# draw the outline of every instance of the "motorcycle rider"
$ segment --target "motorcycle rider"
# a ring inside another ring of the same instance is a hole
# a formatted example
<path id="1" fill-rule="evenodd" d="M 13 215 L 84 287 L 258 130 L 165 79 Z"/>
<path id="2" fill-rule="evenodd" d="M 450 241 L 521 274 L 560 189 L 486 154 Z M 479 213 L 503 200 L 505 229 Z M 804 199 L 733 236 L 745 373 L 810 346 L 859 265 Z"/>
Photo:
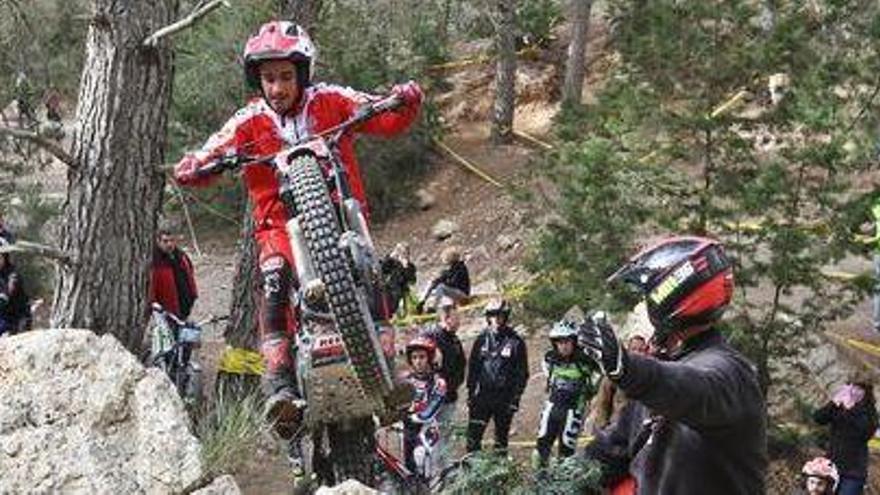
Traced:
<path id="1" fill-rule="evenodd" d="M 545 354 L 543 362 L 544 371 L 547 376 L 547 386 L 548 396 L 541 416 L 534 460 L 536 467 L 546 467 L 554 443 L 559 439 L 559 458 L 565 458 L 574 454 L 577 440 L 583 425 L 585 408 L 591 398 L 595 393 L 600 374 L 597 365 L 578 348 L 577 339 L 579 331 L 577 324 L 567 320 L 560 320 L 554 324 L 550 331 L 549 338 L 554 347 Z"/>
<path id="2" fill-rule="evenodd" d="M 201 168 L 224 156 L 233 155 L 264 155 L 276 152 L 303 137 L 317 133 L 343 122 L 353 115 L 361 105 L 376 100 L 375 96 L 339 86 L 312 82 L 317 50 L 305 30 L 290 21 L 270 21 L 248 40 L 243 53 L 245 78 L 250 88 L 261 93 L 238 112 L 195 153 L 188 154 L 175 166 L 175 177 L 180 184 L 190 186 L 206 185 L 217 176 L 200 172 Z M 295 368 L 290 347 L 296 332 L 296 323 L 290 303 L 290 291 L 296 289 L 292 252 L 285 228 L 287 213 L 279 195 L 279 184 L 273 169 L 265 165 L 244 168 L 242 176 L 252 203 L 262 285 L 259 308 L 260 350 L 266 363 L 267 412 L 270 420 L 286 426 L 278 429 L 282 436 L 289 436 L 301 419 L 304 405 L 296 385 Z M 380 114 L 358 127 L 357 131 L 377 135 L 390 136 L 403 132 L 416 118 L 424 95 L 418 85 L 413 81 L 392 87 L 391 93 L 398 96 L 404 104 L 396 110 Z M 339 141 L 340 158 L 348 175 L 352 193 L 367 215 L 368 209 L 363 183 L 354 153 L 353 136 L 347 135 Z"/>
<path id="3" fill-rule="evenodd" d="M 671 237 L 644 249 L 610 277 L 610 281 L 621 280 L 633 285 L 643 294 L 655 333 L 651 340 L 656 356 L 645 356 L 627 352 L 602 313 L 594 314 L 582 330 L 579 340 L 605 374 L 628 396 L 636 410 L 647 408 L 651 414 L 640 413 L 629 416 L 639 423 L 632 424 L 622 418 L 587 448 L 587 456 L 604 461 L 618 457 L 635 478 L 638 494 L 763 494 L 767 462 L 764 400 L 754 366 L 728 344 L 714 326 L 730 303 L 733 293 L 732 264 L 719 241 L 698 237 Z M 616 437 L 616 430 L 629 431 L 629 448 L 622 449 L 605 439 Z"/>
<path id="4" fill-rule="evenodd" d="M 469 453 L 481 450 L 482 438 L 490 419 L 494 421 L 495 441 L 494 450 L 499 453 L 506 453 L 512 419 L 519 406 L 521 397 L 528 380 L 528 368 L 527 347 L 524 341 L 509 324 L 511 309 L 510 303 L 504 299 L 498 298 L 489 301 L 485 307 L 484 312 L 488 325 L 481 333 L 472 346 L 468 364 L 467 382 L 469 414 L 467 437 L 467 449 Z"/>
<path id="5" fill-rule="evenodd" d="M 433 464 L 424 462 L 427 454 L 436 449 L 442 438 L 436 422 L 439 413 L 446 407 L 446 381 L 435 369 L 436 345 L 432 339 L 422 336 L 417 336 L 408 343 L 405 350 L 407 362 L 412 369 L 406 381 L 413 386 L 414 394 L 412 403 L 404 420 L 404 428 L 403 445 L 405 464 L 409 470 L 426 480 L 432 475 Z M 424 445 L 420 435 L 425 427 L 425 441 L 430 445 Z"/>

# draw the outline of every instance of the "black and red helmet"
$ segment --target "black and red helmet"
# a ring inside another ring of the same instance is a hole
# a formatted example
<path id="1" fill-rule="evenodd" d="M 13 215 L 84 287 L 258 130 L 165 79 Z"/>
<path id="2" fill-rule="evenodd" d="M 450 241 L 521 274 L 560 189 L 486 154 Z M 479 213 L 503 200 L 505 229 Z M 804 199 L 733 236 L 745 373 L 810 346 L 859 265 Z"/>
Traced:
<path id="1" fill-rule="evenodd" d="M 289 60 L 297 66 L 297 75 L 299 87 L 306 87 L 311 83 L 316 57 L 316 49 L 307 32 L 300 26 L 294 23 L 286 21 L 272 21 L 262 25 L 258 33 L 249 38 L 246 44 L 243 55 L 245 76 L 248 84 L 255 89 L 260 88 L 258 69 L 260 63 L 269 60 Z"/>
<path id="2" fill-rule="evenodd" d="M 673 333 L 712 324 L 722 316 L 732 299 L 734 284 L 732 265 L 721 244 L 715 240 L 701 237 L 682 236 L 667 238 L 639 252 L 609 278 L 609 282 L 620 280 L 636 287 L 645 299 L 649 317 L 655 329 L 655 341 L 662 343 Z"/>

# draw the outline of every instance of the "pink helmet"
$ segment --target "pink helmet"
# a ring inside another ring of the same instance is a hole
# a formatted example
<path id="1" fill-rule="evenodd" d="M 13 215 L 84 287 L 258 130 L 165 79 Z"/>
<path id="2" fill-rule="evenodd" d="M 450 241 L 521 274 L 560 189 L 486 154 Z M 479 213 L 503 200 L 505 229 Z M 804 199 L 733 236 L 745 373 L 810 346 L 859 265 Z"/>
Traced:
<path id="1" fill-rule="evenodd" d="M 310 84 L 314 68 L 316 56 L 316 49 L 309 36 L 303 28 L 294 23 L 286 21 L 271 21 L 262 25 L 258 33 L 253 36 L 248 40 L 243 53 L 245 76 L 249 85 L 255 88 L 259 88 L 259 80 L 258 67 L 260 63 L 269 60 L 290 60 L 296 65 L 298 82 L 301 87 L 305 87 Z"/>
<path id="2" fill-rule="evenodd" d="M 831 488 L 830 493 L 835 493 L 840 478 L 836 467 L 831 460 L 824 457 L 816 457 L 805 464 L 802 469 L 802 473 L 804 477 L 815 477 L 827 480 Z"/>

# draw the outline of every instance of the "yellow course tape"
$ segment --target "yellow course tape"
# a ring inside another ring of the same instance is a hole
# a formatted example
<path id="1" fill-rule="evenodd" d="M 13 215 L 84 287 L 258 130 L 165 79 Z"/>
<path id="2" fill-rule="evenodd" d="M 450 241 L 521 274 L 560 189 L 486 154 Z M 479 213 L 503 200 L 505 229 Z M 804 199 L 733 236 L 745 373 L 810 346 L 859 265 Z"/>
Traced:
<path id="1" fill-rule="evenodd" d="M 855 339 L 850 338 L 845 341 L 849 346 L 856 348 L 873 355 L 880 357 L 880 346 L 872 344 L 862 341 Z"/>
<path id="2" fill-rule="evenodd" d="M 498 187 L 503 189 L 505 186 L 497 180 L 457 153 L 440 140 L 434 137 L 434 141 L 437 146 L 448 154 L 458 162 L 474 173 L 488 182 Z"/>
<path id="3" fill-rule="evenodd" d="M 228 373 L 237 374 L 262 375 L 266 369 L 261 355 L 257 351 L 227 346 L 222 355 L 219 364 L 218 371 Z"/>
<path id="4" fill-rule="evenodd" d="M 522 441 L 509 441 L 507 446 L 526 448 L 533 448 L 537 445 L 535 440 L 524 440 Z M 591 435 L 587 435 L 579 438 L 577 442 L 578 446 L 584 446 L 588 445 L 595 438 Z"/>
<path id="5" fill-rule="evenodd" d="M 714 109 L 710 115 L 710 118 L 716 118 L 721 115 L 728 111 L 744 99 L 747 94 L 748 96 L 748 91 L 744 90 L 741 90 L 724 103 Z"/>

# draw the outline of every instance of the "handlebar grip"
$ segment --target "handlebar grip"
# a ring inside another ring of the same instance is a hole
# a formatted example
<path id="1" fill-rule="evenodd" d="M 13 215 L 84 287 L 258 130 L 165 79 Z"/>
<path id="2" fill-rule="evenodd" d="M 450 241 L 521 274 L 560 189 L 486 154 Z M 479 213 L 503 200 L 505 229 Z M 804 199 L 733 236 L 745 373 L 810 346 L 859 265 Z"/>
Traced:
<path id="1" fill-rule="evenodd" d="M 397 95 L 393 95 L 386 99 L 379 102 L 373 107 L 376 112 L 381 112 L 393 110 L 401 107 L 404 103 L 403 99 Z"/>

